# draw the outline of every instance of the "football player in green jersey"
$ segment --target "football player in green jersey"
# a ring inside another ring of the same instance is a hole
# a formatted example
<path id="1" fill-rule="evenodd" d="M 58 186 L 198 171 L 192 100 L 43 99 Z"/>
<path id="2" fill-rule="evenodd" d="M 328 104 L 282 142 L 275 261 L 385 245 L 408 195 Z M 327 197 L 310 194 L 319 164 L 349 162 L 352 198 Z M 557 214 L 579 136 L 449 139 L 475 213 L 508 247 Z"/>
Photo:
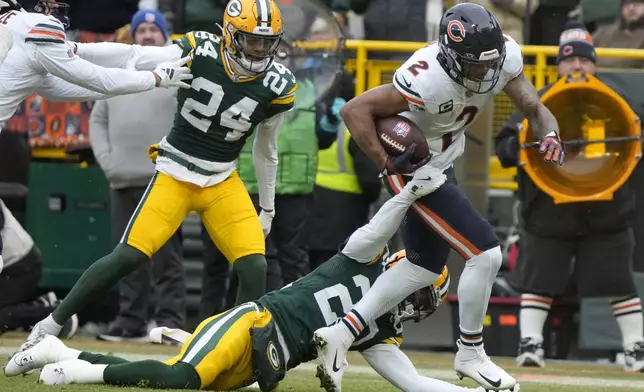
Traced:
<path id="1" fill-rule="evenodd" d="M 273 61 L 283 33 L 280 11 L 273 0 L 230 0 L 225 9 L 222 37 L 205 32 L 189 33 L 174 44 L 164 47 L 145 47 L 112 43 L 72 44 L 77 55 L 104 66 L 147 69 L 161 62 L 192 56 L 189 66 L 193 76 L 191 87 L 177 92 L 178 112 L 168 136 L 150 148 L 149 155 L 156 163 L 156 172 L 130 221 L 120 242 L 112 253 L 100 259 L 89 267 L 54 313 L 35 325 L 21 350 L 28 348 L 48 334 L 57 335 L 67 319 L 101 296 L 122 277 L 146 263 L 177 229 L 190 210 L 199 213 L 213 241 L 232 264 L 239 279 L 238 303 L 254 300 L 264 294 L 266 281 L 265 236 L 269 233 L 274 212 L 274 192 L 277 164 L 277 133 L 285 112 L 293 106 L 297 84 L 295 77 L 286 67 Z M 235 168 L 235 161 L 246 139 L 252 132 L 256 133 L 253 151 L 261 211 L 259 217 Z"/>
<path id="2" fill-rule="evenodd" d="M 279 290 L 266 294 L 257 301 L 246 303 L 203 321 L 191 336 L 182 331 L 164 329 L 164 334 L 184 343 L 178 356 L 163 362 L 150 360 L 130 362 L 123 359 L 70 349 L 54 336 L 48 336 L 35 346 L 23 352 L 18 362 L 30 369 L 41 367 L 40 381 L 47 384 L 100 383 L 123 386 L 144 385 L 155 388 L 233 390 L 257 382 L 263 391 L 271 391 L 284 376 L 286 371 L 314 358 L 315 348 L 311 341 L 315 328 L 335 322 L 360 299 L 383 270 L 394 265 L 403 255 L 386 256 L 386 244 L 396 231 L 407 209 L 416 199 L 437 189 L 445 180 L 444 176 L 435 179 L 419 178 L 411 180 L 401 192 L 386 202 L 369 223 L 354 232 L 336 255 L 308 275 Z M 352 348 L 362 353 L 369 364 L 394 385 L 405 391 L 422 391 L 463 392 L 469 389 L 421 376 L 399 347 L 402 337 L 402 321 L 409 319 L 419 320 L 431 314 L 446 296 L 449 283 L 448 273 L 445 269 L 438 281 L 420 291 L 368 326 Z M 6 367 L 17 367 L 11 361 Z"/>
<path id="3" fill-rule="evenodd" d="M 404 250 L 387 258 L 386 244 L 398 227 L 407 208 L 418 198 L 436 189 L 446 179 L 440 178 L 430 179 L 415 179 L 382 207 L 369 223 L 353 233 L 339 253 L 308 275 L 279 290 L 266 294 L 257 301 L 246 303 L 203 321 L 191 336 L 187 332 L 160 327 L 151 332 L 157 342 L 162 341 L 162 335 L 183 343 L 178 355 L 164 362 L 149 360 L 133 362 L 120 358 L 70 349 L 54 336 L 48 336 L 35 346 L 23 353 L 18 362 L 31 369 L 43 366 L 39 380 L 46 384 L 96 383 L 123 386 L 146 386 L 156 388 L 220 390 L 233 390 L 258 382 L 261 391 L 274 390 L 286 371 L 314 358 L 316 348 L 311 341 L 316 328 L 335 322 L 360 299 L 385 268 L 393 268 L 404 255 Z M 483 392 L 483 388 L 469 389 L 420 375 L 409 359 L 399 348 L 402 338 L 402 322 L 411 319 L 418 321 L 432 314 L 447 295 L 449 284 L 449 272 L 445 268 L 437 281 L 419 291 L 367 326 L 352 348 L 360 353 L 375 370 L 402 391 Z M 7 367 L 18 366 L 10 362 Z"/>

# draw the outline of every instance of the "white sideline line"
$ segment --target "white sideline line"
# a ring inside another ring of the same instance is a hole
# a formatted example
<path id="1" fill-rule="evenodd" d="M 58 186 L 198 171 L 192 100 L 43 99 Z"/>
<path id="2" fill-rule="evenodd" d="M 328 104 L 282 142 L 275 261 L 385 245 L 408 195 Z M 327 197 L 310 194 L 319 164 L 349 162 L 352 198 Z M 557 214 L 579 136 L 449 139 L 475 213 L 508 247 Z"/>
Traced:
<path id="1" fill-rule="evenodd" d="M 605 379 L 585 377 L 575 377 L 548 375 L 534 375 L 520 374 L 515 376 L 519 383 L 527 383 L 550 384 L 566 386 L 589 387 L 619 388 L 644 389 L 644 381 L 619 379 Z M 104 354 L 117 356 L 131 361 L 135 361 L 149 359 L 162 361 L 168 359 L 171 355 L 147 354 L 123 353 L 102 352 Z M 419 368 L 419 373 L 425 376 L 450 381 L 456 381 L 458 378 L 453 370 L 443 370 Z M 361 365 L 350 365 L 347 370 L 347 373 L 359 374 L 378 375 L 371 367 Z M 294 371 L 302 371 L 314 373 L 316 366 L 314 363 L 306 363 L 297 367 Z M 0 355 L 5 357 L 15 352 L 19 347 L 0 347 Z"/>

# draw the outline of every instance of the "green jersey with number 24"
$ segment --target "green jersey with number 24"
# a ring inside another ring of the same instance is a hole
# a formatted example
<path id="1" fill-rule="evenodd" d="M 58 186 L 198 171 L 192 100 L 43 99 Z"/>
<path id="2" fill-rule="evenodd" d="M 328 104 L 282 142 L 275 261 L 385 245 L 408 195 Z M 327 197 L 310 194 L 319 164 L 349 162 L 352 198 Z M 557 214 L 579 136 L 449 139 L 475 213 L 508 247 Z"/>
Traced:
<path id="1" fill-rule="evenodd" d="M 268 70 L 256 76 L 248 78 L 240 77 L 232 72 L 225 56 L 220 37 L 207 32 L 190 32 L 175 42 L 184 49 L 183 57 L 192 52 L 193 58 L 188 65 L 191 69 L 193 76 L 190 89 L 180 89 L 177 96 L 178 109 L 171 132 L 166 140 L 178 150 L 195 158 L 217 162 L 231 162 L 237 159 L 246 139 L 251 135 L 257 125 L 266 119 L 292 108 L 297 87 L 296 77 L 284 66 L 274 62 Z"/>
<path id="2" fill-rule="evenodd" d="M 343 254 L 339 253 L 312 272 L 280 290 L 271 292 L 261 297 L 258 301 L 269 310 L 283 334 L 290 353 L 289 369 L 315 358 L 315 349 L 311 341 L 314 331 L 319 328 L 330 325 L 352 309 L 354 305 L 361 299 L 384 269 L 383 263 L 379 262 L 368 264 L 359 263 Z M 355 341 L 351 349 L 361 351 L 380 343 L 400 344 L 402 340 L 402 325 L 392 313 L 387 313 L 369 324 Z"/>

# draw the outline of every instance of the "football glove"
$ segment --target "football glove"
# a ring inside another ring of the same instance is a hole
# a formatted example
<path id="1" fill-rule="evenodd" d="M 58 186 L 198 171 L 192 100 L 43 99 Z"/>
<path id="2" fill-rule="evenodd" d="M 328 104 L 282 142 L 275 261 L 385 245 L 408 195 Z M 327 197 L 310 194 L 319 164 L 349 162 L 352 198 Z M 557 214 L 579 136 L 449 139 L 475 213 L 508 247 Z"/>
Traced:
<path id="1" fill-rule="evenodd" d="M 190 68 L 183 66 L 191 60 L 191 56 L 187 56 L 185 57 L 173 62 L 166 62 L 158 65 L 153 72 L 160 78 L 157 87 L 168 88 L 173 87 L 190 88 L 190 85 L 183 81 L 191 80 L 193 77 Z"/>
<path id="2" fill-rule="evenodd" d="M 564 152 L 564 147 L 555 131 L 552 131 L 541 140 L 538 151 L 541 153 L 545 153 L 544 161 L 548 163 L 553 162 L 557 162 L 560 166 L 563 165 L 565 153 Z"/>
<path id="3" fill-rule="evenodd" d="M 420 161 L 412 164 L 410 159 L 413 155 L 417 145 L 413 142 L 400 156 L 388 156 L 385 166 L 381 171 L 381 176 L 385 176 L 397 174 L 411 174 L 421 167 L 428 163 L 432 157 L 431 153 Z"/>
<path id="4" fill-rule="evenodd" d="M 264 235 L 265 239 L 269 234 L 271 229 L 273 219 L 275 215 L 275 210 L 266 210 L 262 208 L 260 212 L 259 217 L 261 225 Z"/>
<path id="5" fill-rule="evenodd" d="M 446 182 L 447 178 L 445 174 L 440 170 L 428 165 L 415 171 L 412 180 L 407 183 L 404 188 L 411 196 L 413 199 L 417 199 L 427 195 L 437 190 Z"/>

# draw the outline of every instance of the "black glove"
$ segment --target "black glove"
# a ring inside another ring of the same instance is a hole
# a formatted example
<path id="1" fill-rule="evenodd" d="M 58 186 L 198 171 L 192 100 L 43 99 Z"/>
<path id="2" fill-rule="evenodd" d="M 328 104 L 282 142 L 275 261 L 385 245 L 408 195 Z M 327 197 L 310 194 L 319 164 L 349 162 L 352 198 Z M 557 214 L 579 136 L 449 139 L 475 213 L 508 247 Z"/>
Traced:
<path id="1" fill-rule="evenodd" d="M 432 157 L 431 153 L 420 161 L 412 164 L 410 159 L 413 155 L 417 145 L 414 143 L 408 147 L 400 156 L 388 156 L 385 166 L 381 171 L 381 175 L 385 176 L 397 174 L 409 174 L 428 163 Z"/>
<path id="2" fill-rule="evenodd" d="M 541 140 L 538 151 L 541 153 L 545 153 L 544 161 L 548 163 L 553 162 L 557 162 L 560 166 L 563 165 L 565 153 L 564 151 L 564 147 L 559 138 L 557 134 L 553 131 Z"/>

